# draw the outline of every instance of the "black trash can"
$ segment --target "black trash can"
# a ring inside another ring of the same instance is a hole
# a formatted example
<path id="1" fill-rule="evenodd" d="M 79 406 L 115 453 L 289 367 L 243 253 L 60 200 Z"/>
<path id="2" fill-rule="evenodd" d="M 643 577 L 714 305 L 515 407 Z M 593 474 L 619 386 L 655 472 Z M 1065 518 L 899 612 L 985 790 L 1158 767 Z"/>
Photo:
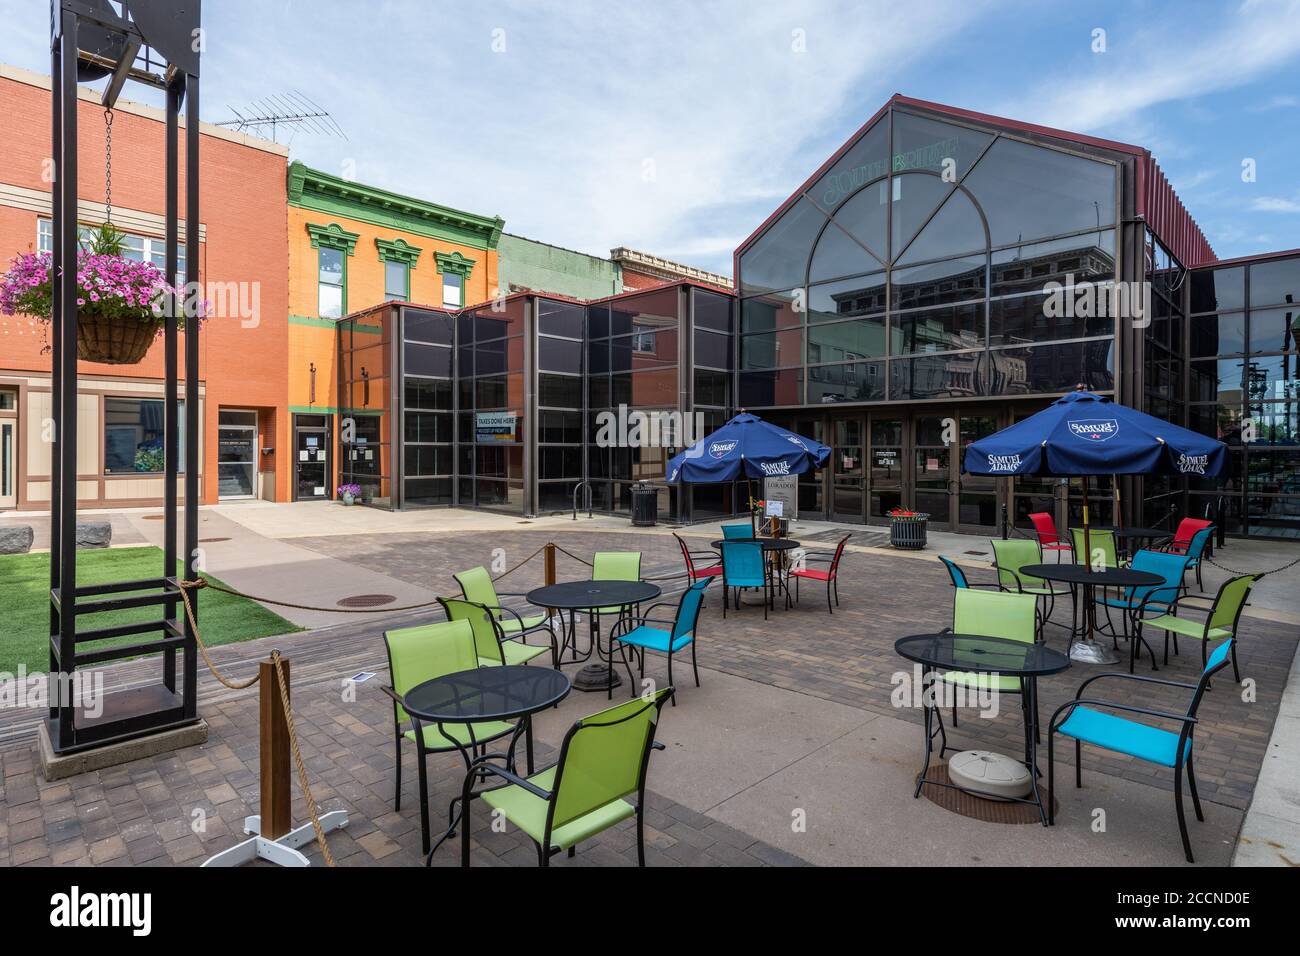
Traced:
<path id="1" fill-rule="evenodd" d="M 631 501 L 631 522 L 634 527 L 654 527 L 657 522 L 657 506 L 658 500 L 656 488 L 644 482 L 635 485 L 630 489 Z"/>

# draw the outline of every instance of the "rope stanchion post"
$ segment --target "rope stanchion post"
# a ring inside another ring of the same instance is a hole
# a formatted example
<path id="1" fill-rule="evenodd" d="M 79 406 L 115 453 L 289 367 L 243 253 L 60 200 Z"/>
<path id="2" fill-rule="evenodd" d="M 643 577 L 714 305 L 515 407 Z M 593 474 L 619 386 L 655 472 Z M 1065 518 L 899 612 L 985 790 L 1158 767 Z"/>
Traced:
<path id="1" fill-rule="evenodd" d="M 544 549 L 544 584 L 548 586 L 557 583 L 556 562 L 556 545 L 552 542 L 548 542 Z M 548 618 L 554 616 L 556 609 L 546 608 Z"/>
<path id="2" fill-rule="evenodd" d="M 287 712 L 276 689 L 278 682 L 276 662 L 268 660 L 259 662 L 260 800 L 260 834 L 270 840 L 276 840 L 292 829 L 292 805 L 290 783 L 290 749 L 288 731 Z M 289 661 L 281 659 L 280 665 L 287 684 L 290 671 Z"/>

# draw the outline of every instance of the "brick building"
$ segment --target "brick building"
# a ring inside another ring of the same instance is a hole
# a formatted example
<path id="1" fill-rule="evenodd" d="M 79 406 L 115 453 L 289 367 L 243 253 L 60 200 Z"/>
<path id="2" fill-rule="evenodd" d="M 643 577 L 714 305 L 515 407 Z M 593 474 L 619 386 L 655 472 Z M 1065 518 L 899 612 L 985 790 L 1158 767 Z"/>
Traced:
<path id="1" fill-rule="evenodd" d="M 287 150 L 276 144 L 204 124 L 201 139 L 200 224 L 201 260 L 189 278 L 204 282 L 218 314 L 205 323 L 200 348 L 201 456 L 203 502 L 212 502 L 225 495 L 285 500 L 289 497 L 287 396 L 288 249 L 284 203 Z M 150 449 L 161 447 L 163 366 L 161 339 L 137 365 L 79 364 L 78 498 L 82 508 L 156 505 L 163 496 L 163 480 Z M 51 402 L 47 325 L 26 317 L 0 316 L 0 508 L 48 509 L 51 463 L 47 424 Z M 49 77 L 0 65 L 0 115 L 5 116 L 5 148 L 0 154 L 0 251 L 5 255 L 50 249 L 50 84 Z M 112 164 L 112 223 L 128 235 L 127 253 L 163 264 L 164 116 L 160 109 L 123 101 L 114 110 Z M 104 222 L 105 119 L 96 94 L 83 88 L 79 108 L 80 223 L 92 228 Z M 185 222 L 181 222 L 181 271 L 191 268 L 184 260 Z"/>

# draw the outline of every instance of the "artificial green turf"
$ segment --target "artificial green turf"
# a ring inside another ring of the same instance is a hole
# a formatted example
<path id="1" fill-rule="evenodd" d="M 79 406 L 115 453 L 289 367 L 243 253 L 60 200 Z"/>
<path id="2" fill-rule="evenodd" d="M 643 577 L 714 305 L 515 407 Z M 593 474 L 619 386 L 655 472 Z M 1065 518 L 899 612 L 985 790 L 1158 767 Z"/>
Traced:
<path id="1" fill-rule="evenodd" d="M 49 660 L 49 553 L 0 555 L 0 672 L 15 673 L 19 665 L 24 665 L 29 673 L 47 671 Z M 198 599 L 199 632 L 208 647 L 303 630 L 266 608 L 250 600 L 211 590 L 202 590 Z M 77 586 L 159 577 L 162 573 L 162 551 L 154 546 L 77 551 Z M 159 605 L 85 615 L 78 618 L 78 631 L 162 618 L 164 607 Z M 155 634 L 141 634 L 79 646 L 87 650 L 152 640 Z M 214 583 L 224 583 L 209 575 L 202 575 Z M 183 606 L 178 605 L 178 617 L 184 616 Z M 184 572 L 178 561 L 176 576 Z"/>

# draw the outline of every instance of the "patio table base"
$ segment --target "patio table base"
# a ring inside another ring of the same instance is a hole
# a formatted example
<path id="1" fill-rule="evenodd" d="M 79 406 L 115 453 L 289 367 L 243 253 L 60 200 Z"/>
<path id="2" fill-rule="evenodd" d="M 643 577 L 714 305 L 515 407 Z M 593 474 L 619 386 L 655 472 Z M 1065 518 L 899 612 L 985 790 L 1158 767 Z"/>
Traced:
<path id="1" fill-rule="evenodd" d="M 598 664 L 592 663 L 580 669 L 573 679 L 573 687 L 577 690 L 587 692 L 606 691 L 609 687 L 617 688 L 623 685 L 623 681 L 616 669 L 602 663 Z M 610 675 L 613 670 L 612 681 Z"/>

